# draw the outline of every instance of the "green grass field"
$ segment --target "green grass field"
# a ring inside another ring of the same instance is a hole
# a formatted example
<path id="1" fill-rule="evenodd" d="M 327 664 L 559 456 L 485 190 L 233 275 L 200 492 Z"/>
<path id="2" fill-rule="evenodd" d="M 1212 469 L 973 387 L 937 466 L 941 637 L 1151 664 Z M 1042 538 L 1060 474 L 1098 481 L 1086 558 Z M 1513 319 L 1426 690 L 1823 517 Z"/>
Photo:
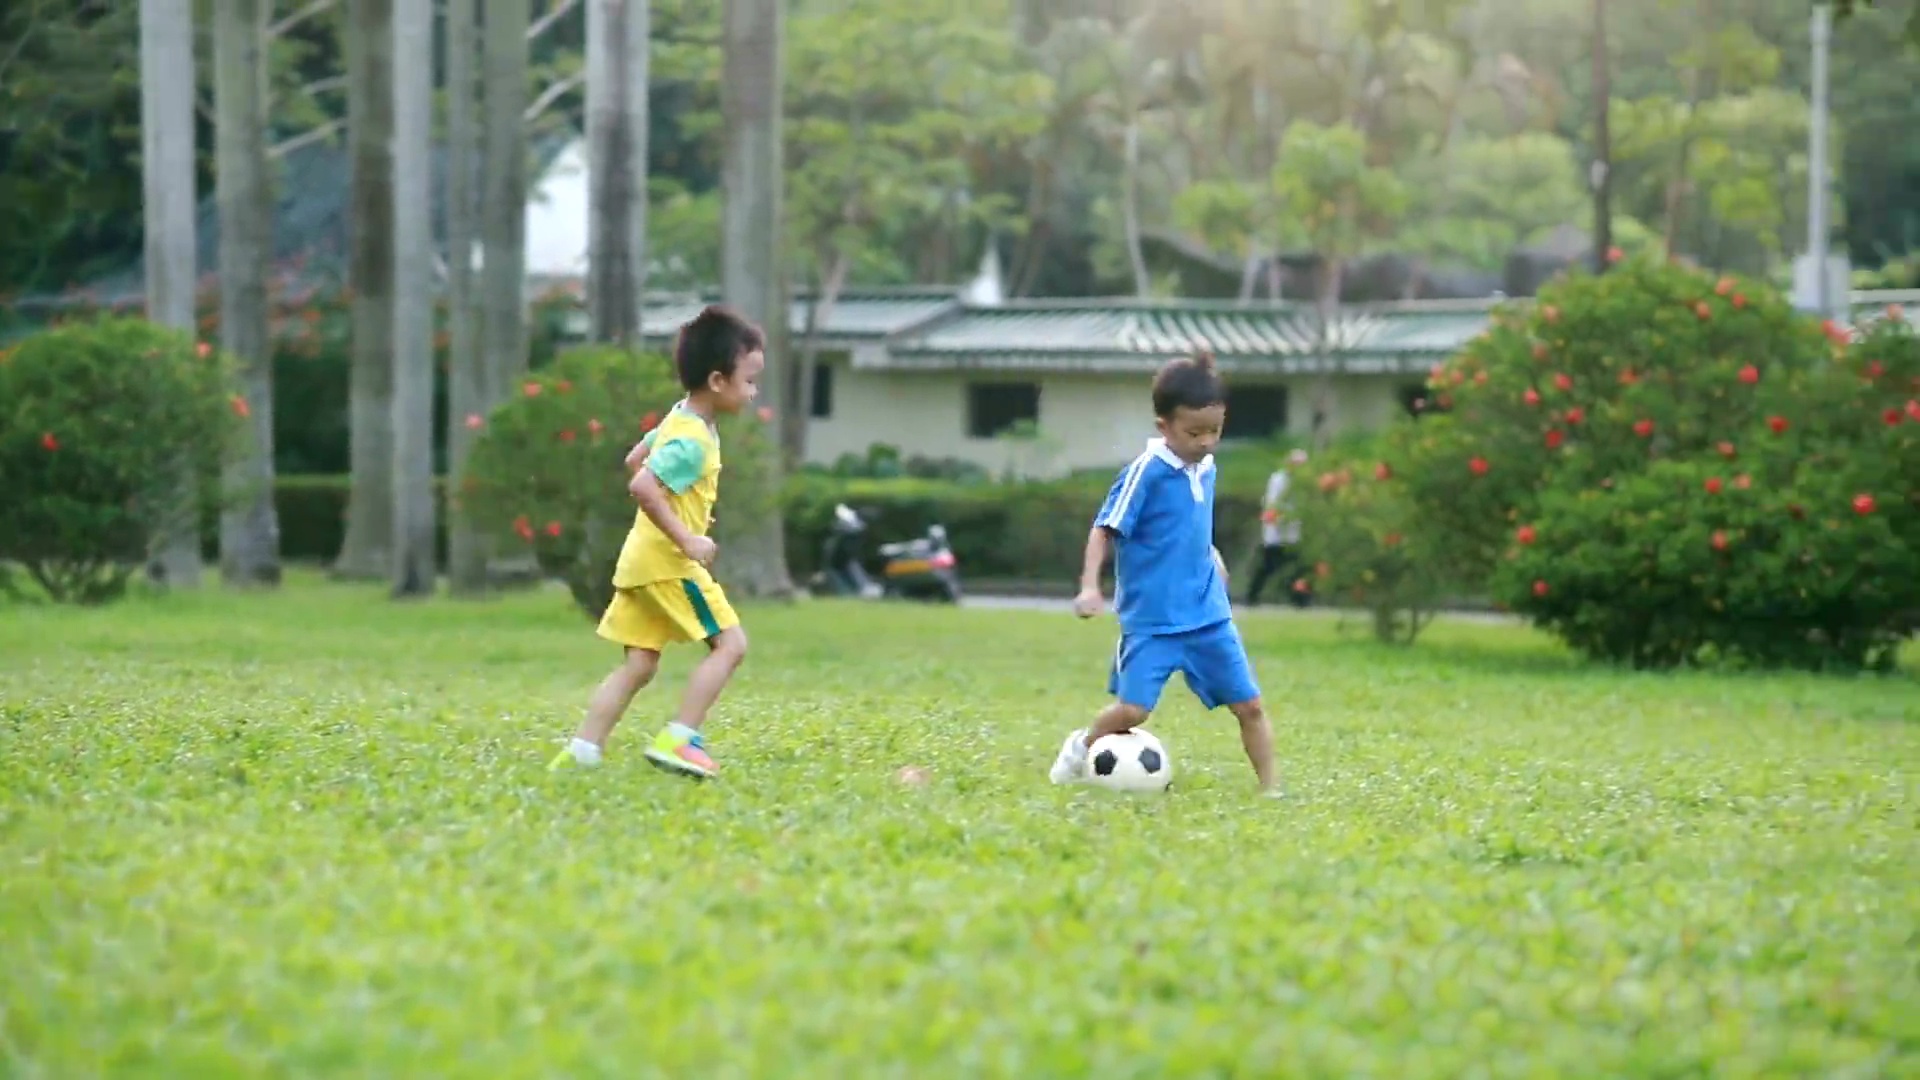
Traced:
<path id="1" fill-rule="evenodd" d="M 1129 799 L 1049 786 L 1043 774 L 1065 732 L 1100 704 L 1113 627 L 1046 613 L 817 604 L 745 612 L 756 648 L 710 728 L 725 779 L 703 786 L 658 774 L 640 759 L 637 735 L 665 715 L 690 658 L 673 658 L 598 772 L 553 776 L 543 766 L 614 654 L 556 594 L 413 606 L 305 577 L 279 596 L 140 599 L 110 610 L 0 609 L 0 1069 L 10 1077 L 306 1075 L 533 1076 L 1920 1076 L 1920 680 L 1626 675 L 1583 668 L 1528 632 L 1445 622 L 1410 652 L 1340 636 L 1329 618 L 1258 614 L 1244 623 L 1278 726 L 1289 799 L 1258 799 L 1229 717 L 1202 713 L 1175 683 L 1155 727 L 1175 755 L 1178 784 L 1168 798 Z M 932 770 L 918 787 L 895 779 L 908 764 Z"/>

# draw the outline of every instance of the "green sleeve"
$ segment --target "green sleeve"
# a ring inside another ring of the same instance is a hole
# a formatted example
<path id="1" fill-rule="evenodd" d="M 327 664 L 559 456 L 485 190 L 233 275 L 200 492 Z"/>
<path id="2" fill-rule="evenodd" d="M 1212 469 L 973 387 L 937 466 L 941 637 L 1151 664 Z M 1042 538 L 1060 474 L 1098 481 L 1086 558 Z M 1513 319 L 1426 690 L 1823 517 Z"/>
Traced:
<path id="1" fill-rule="evenodd" d="M 704 471 L 705 447 L 696 440 L 682 437 L 672 439 L 653 448 L 645 464 L 656 476 L 664 487 L 676 494 L 683 494 L 697 481 Z"/>

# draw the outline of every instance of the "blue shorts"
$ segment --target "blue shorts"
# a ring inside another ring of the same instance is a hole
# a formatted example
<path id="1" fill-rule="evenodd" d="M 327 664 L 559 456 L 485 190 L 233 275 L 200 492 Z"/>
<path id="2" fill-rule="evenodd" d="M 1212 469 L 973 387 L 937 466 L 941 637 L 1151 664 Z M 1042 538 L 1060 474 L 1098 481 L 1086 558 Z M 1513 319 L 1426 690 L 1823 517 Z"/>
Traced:
<path id="1" fill-rule="evenodd" d="M 1207 709 L 1254 700 L 1261 695 L 1236 624 L 1229 620 L 1194 630 L 1170 635 L 1123 635 L 1115 653 L 1107 690 L 1121 702 L 1150 712 L 1156 707 L 1165 684 L 1175 671 L 1182 673 L 1189 688 Z"/>

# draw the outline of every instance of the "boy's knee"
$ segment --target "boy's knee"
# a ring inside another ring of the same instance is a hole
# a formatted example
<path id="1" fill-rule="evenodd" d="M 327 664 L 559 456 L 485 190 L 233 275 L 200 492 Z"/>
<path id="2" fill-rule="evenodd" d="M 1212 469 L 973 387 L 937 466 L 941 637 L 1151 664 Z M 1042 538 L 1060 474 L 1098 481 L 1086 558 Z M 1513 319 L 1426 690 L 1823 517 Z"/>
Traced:
<path id="1" fill-rule="evenodd" d="M 713 654 L 736 666 L 744 660 L 748 650 L 748 640 L 744 630 L 737 626 L 724 631 L 713 638 L 710 646 Z"/>
<path id="2" fill-rule="evenodd" d="M 1266 723 L 1267 719 L 1262 700 L 1258 697 L 1248 701 L 1234 704 L 1229 706 L 1230 711 L 1242 726 L 1248 726 Z"/>
<path id="3" fill-rule="evenodd" d="M 637 685 L 643 685 L 653 677 L 657 671 L 660 657 L 659 653 L 650 650 L 627 647 L 621 669 L 623 673 Z"/>

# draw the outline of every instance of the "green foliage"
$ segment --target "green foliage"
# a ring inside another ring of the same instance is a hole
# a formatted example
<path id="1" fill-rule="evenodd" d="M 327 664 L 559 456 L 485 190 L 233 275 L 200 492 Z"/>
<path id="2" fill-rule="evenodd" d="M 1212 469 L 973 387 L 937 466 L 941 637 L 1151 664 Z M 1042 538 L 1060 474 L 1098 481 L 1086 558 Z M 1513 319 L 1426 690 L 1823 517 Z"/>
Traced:
<path id="1" fill-rule="evenodd" d="M 1394 482 L 1391 466 L 1382 461 L 1323 453 L 1293 475 L 1292 503 L 1302 525 L 1301 548 L 1314 591 L 1338 601 L 1348 600 L 1370 612 L 1375 637 L 1386 643 L 1411 644 L 1431 620 L 1441 602 L 1450 598 L 1439 548 L 1447 542 L 1447 535 L 1420 527 L 1405 486 Z"/>
<path id="2" fill-rule="evenodd" d="M 192 535 L 199 517 L 178 486 L 184 472 L 197 477 L 204 493 L 211 491 L 221 458 L 239 436 L 246 403 L 229 395 L 227 366 L 219 354 L 187 336 L 132 317 L 83 320 L 26 338 L 11 352 L 0 352 L 0 489 L 6 500 L 0 519 L 0 561 L 17 561 L 53 601 L 96 604 L 118 599 L 152 547 L 183 530 Z"/>
<path id="3" fill-rule="evenodd" d="M 470 454 L 467 474 L 455 483 L 456 497 L 476 529 L 503 544 L 532 551 L 544 575 L 565 581 L 578 607 L 597 620 L 611 600 L 613 569 L 636 512 L 624 463 L 625 455 L 683 394 L 665 357 L 591 345 L 561 353 L 546 369 L 529 374 L 486 419 Z"/>
<path id="4" fill-rule="evenodd" d="M 959 483 L 985 483 L 991 480 L 990 471 L 976 463 L 960 458 L 931 458 L 921 455 L 903 455 L 898 447 L 884 443 L 875 443 L 863 454 L 845 453 L 830 468 L 814 465 L 803 467 L 805 472 L 838 477 L 844 479 L 887 479 L 903 477 L 951 481 Z"/>
<path id="5" fill-rule="evenodd" d="M 794 239 L 794 254 L 823 291 L 886 237 L 897 250 L 931 226 L 995 229 L 1006 225 L 1016 204 L 1010 197 L 986 189 L 975 165 L 1015 150 L 1038 131 L 1038 110 L 1052 90 L 1047 80 L 1026 70 L 1008 28 L 938 0 L 849 0 L 819 9 L 801 8 L 789 22 L 788 167 L 787 212 Z"/>
<path id="6" fill-rule="evenodd" d="M 9 944 L 0 1007 L 9 1076 L 1226 1077 L 1265 1071 L 1310 1076 L 1908 1076 L 1916 1063 L 1912 932 L 1920 919 L 1911 782 L 1920 766 L 1914 680 L 1637 679 L 1581 668 L 1528 630 L 1440 622 L 1414 651 L 1341 644 L 1325 620 L 1249 615 L 1240 626 L 1276 709 L 1291 800 L 1258 802 L 1232 720 L 1200 711 L 1175 681 L 1154 726 L 1173 753 L 1177 788 L 1168 799 L 1114 799 L 1051 787 L 1040 773 L 1059 738 L 1102 705 L 1114 624 L 1054 614 L 828 602 L 746 609 L 754 651 L 707 726 L 724 779 L 695 789 L 645 765 L 641 741 L 670 715 L 695 651 L 672 651 L 591 776 L 540 771 L 619 652 L 544 595 L 393 605 L 380 587 L 327 585 L 298 572 L 272 600 L 206 592 L 99 617 L 48 608 L 0 616 L 6 687 L 0 708 L 0 921 Z M 696 1007 L 663 1006 L 663 981 Z"/>
<path id="7" fill-rule="evenodd" d="M 1412 199 L 1406 223 L 1396 242 L 1435 258 L 1487 270 L 1499 270 L 1518 244 L 1538 241 L 1551 230 L 1564 226 L 1585 227 L 1590 209 L 1583 174 L 1571 142 L 1551 132 L 1530 132 L 1504 137 L 1469 137 L 1444 152 L 1424 154 L 1408 172 Z"/>
<path id="8" fill-rule="evenodd" d="M 1913 505 L 1917 434 L 1904 395 L 1920 394 L 1920 361 L 1905 323 L 1884 319 L 1865 341 L 1849 350 L 1844 330 L 1803 318 L 1765 286 L 1651 262 L 1628 262 L 1605 276 L 1562 279 L 1527 309 L 1500 312 L 1492 329 L 1432 376 L 1437 401 L 1451 410 L 1401 430 L 1393 467 L 1408 488 L 1422 527 L 1444 536 L 1437 569 L 1535 619 L 1590 655 L 1651 668 L 1721 658 L 1769 666 L 1844 667 L 1885 663 L 1920 609 L 1920 516 Z M 1864 494 L 1873 506 L 1856 512 L 1853 501 Z"/>
<path id="9" fill-rule="evenodd" d="M 1367 245 L 1391 231 L 1405 211 L 1409 197 L 1406 187 L 1390 170 L 1370 163 L 1365 134 L 1348 124 L 1324 126 L 1303 119 L 1288 126 L 1282 141 L 1279 160 L 1272 175 L 1272 189 L 1279 209 L 1282 237 L 1329 258 L 1353 258 L 1365 252 Z"/>

